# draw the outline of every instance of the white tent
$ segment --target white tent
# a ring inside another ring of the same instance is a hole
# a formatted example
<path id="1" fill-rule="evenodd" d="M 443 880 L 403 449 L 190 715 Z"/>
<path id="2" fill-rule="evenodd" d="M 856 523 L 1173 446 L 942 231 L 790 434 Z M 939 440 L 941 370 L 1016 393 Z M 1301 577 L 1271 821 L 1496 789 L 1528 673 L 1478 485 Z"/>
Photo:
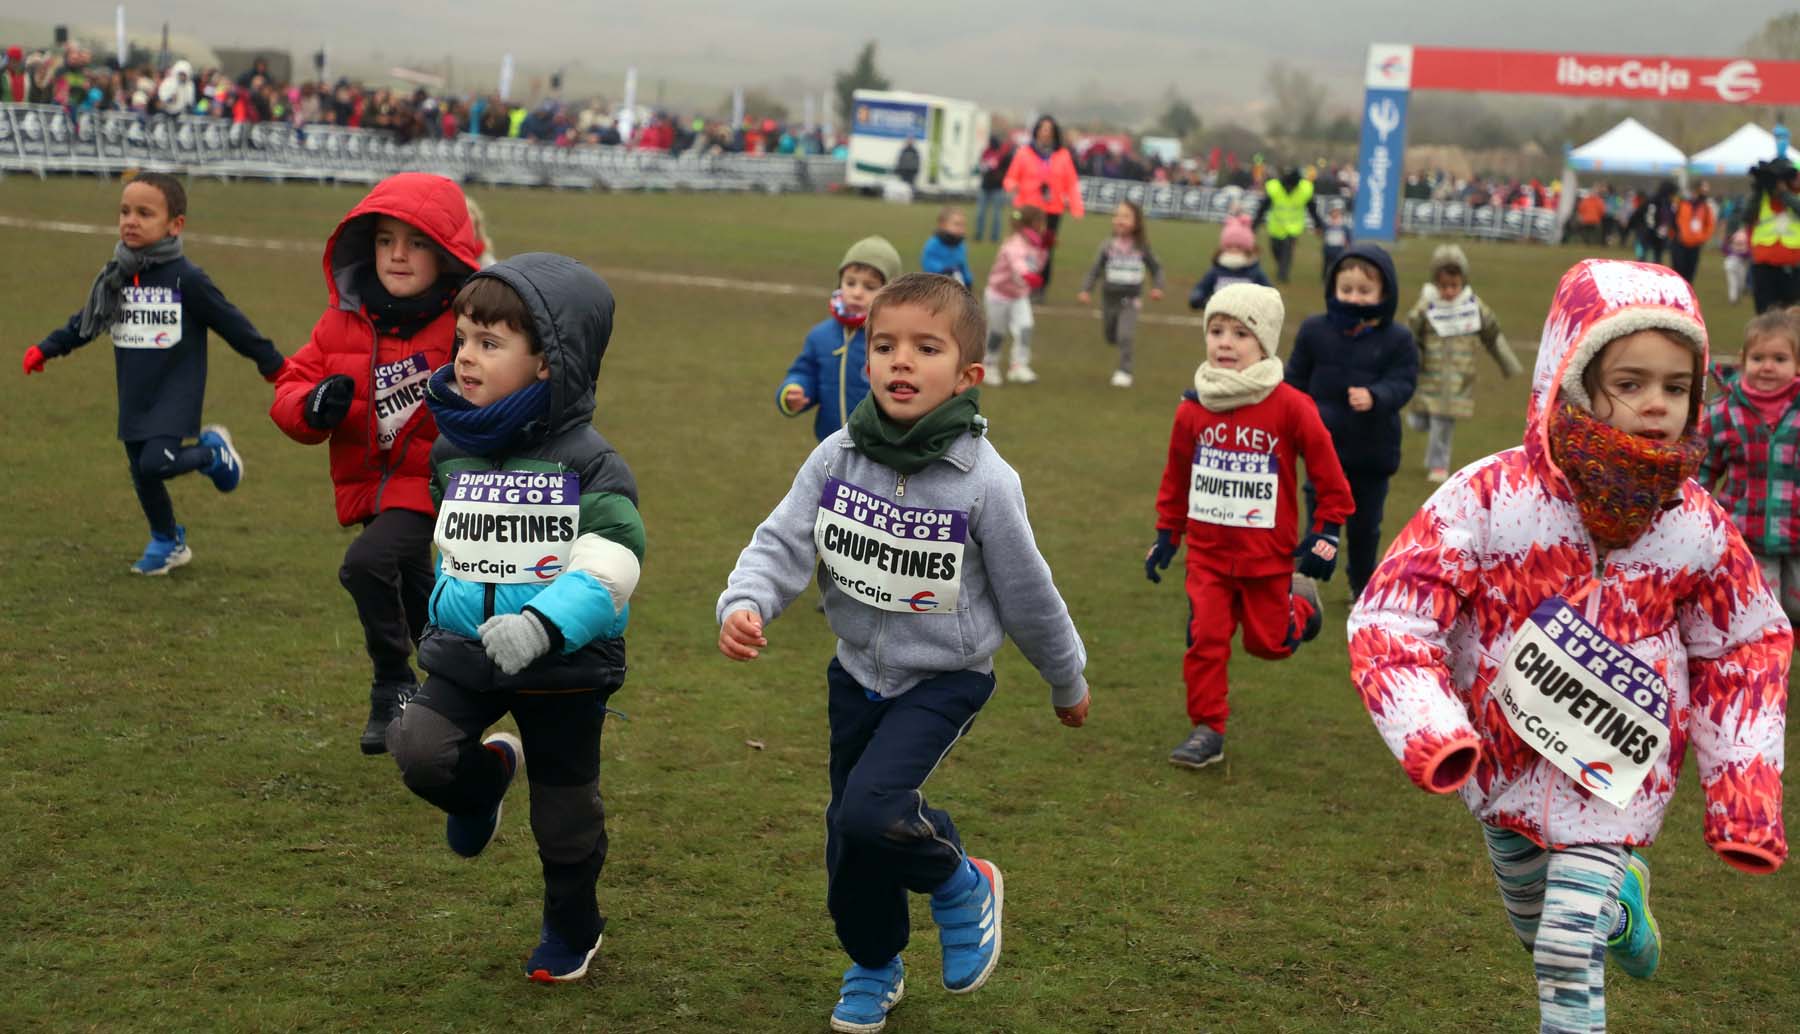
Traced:
<path id="1" fill-rule="evenodd" d="M 1722 141 L 1691 156 L 1689 168 L 1696 174 L 1744 174 L 1752 165 L 1775 158 L 1776 154 L 1776 142 L 1772 133 L 1753 123 L 1746 123 Z"/>
<path id="2" fill-rule="evenodd" d="M 1685 188 L 1688 159 L 1680 149 L 1632 118 L 1626 118 L 1611 129 L 1585 144 L 1567 151 L 1558 208 L 1560 221 L 1566 223 L 1574 207 L 1577 194 L 1577 171 L 1621 175 L 1656 175 L 1673 173 Z"/>

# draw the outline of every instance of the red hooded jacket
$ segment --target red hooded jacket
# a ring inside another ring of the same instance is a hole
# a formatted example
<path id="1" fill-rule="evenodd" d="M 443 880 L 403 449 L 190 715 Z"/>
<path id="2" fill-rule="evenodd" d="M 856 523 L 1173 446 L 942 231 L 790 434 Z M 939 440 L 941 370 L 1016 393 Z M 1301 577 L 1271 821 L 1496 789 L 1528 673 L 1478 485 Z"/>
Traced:
<path id="1" fill-rule="evenodd" d="M 406 509 L 430 515 L 436 512 L 430 492 L 430 452 L 438 430 L 423 401 L 422 369 L 427 375 L 452 359 L 455 317 L 449 310 L 409 338 L 379 335 L 354 293 L 355 272 L 373 259 L 373 225 L 380 215 L 392 216 L 423 230 L 469 274 L 479 267 L 479 249 L 461 189 L 450 179 L 426 173 L 400 173 L 380 183 L 346 215 L 326 245 L 323 263 L 330 301 L 304 346 L 286 362 L 276 385 L 270 416 L 286 435 L 307 445 L 330 441 L 330 470 L 335 489 L 337 518 L 346 527 L 390 509 Z M 352 404 L 345 418 L 329 432 L 309 426 L 304 417 L 307 396 L 318 382 L 337 373 L 356 382 Z M 388 428 L 370 401 L 378 369 L 396 397 L 385 405 Z M 392 444 L 384 450 L 378 443 L 384 432 Z"/>

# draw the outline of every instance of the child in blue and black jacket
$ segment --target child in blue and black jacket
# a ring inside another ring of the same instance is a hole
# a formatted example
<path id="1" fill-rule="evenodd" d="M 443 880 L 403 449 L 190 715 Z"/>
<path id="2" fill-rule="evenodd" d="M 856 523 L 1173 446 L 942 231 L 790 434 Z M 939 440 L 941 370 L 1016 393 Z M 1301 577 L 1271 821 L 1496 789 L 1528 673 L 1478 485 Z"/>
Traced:
<path id="1" fill-rule="evenodd" d="M 1415 392 L 1418 373 L 1418 348 L 1408 327 L 1394 322 L 1398 299 L 1396 274 L 1390 255 L 1376 244 L 1353 243 L 1327 271 L 1325 285 L 1326 313 L 1310 317 L 1300 325 L 1285 371 L 1285 381 L 1311 395 L 1330 434 L 1354 497 L 1355 511 L 1346 523 L 1347 573 L 1353 601 L 1372 575 L 1379 557 L 1382 515 L 1390 477 L 1399 469 L 1401 445 L 1401 411 Z M 1309 522 L 1315 505 L 1311 483 L 1306 488 Z"/>
<path id="2" fill-rule="evenodd" d="M 820 442 L 841 427 L 868 392 L 866 342 L 863 327 L 873 295 L 900 275 L 901 262 L 898 252 L 884 237 L 870 236 L 852 244 L 838 267 L 838 286 L 829 303 L 832 315 L 809 330 L 777 393 L 777 404 L 783 414 L 791 418 L 815 407 L 814 432 Z"/>
<path id="3" fill-rule="evenodd" d="M 954 206 L 946 206 L 939 211 L 934 235 L 926 241 L 921 254 L 920 271 L 950 276 L 966 287 L 972 287 L 972 274 L 968 265 L 968 254 L 966 236 L 966 217 L 961 209 Z"/>
<path id="4" fill-rule="evenodd" d="M 409 789 L 448 813 L 446 832 L 451 850 L 465 857 L 478 856 L 495 835 L 505 793 L 529 753 L 531 824 L 539 850 L 544 888 L 540 942 L 524 969 L 539 982 L 575 980 L 585 975 L 605 927 L 595 894 L 608 843 L 598 782 L 604 703 L 622 684 L 626 670 L 624 632 L 645 546 L 635 482 L 627 465 L 593 426 L 597 374 L 613 324 L 614 298 L 601 278 L 571 258 L 539 253 L 518 256 L 475 273 L 451 302 L 457 318 L 454 360 L 431 375 L 426 398 L 440 434 L 431 451 L 440 567 L 418 656 L 429 677 L 387 730 L 387 745 Z M 520 735 L 481 733 L 510 712 Z"/>
<path id="5" fill-rule="evenodd" d="M 188 200 L 180 181 L 162 173 L 139 174 L 124 187 L 118 211 L 119 243 L 91 287 L 86 305 L 62 327 L 25 351 L 24 374 L 43 372 L 46 359 L 64 356 L 106 332 L 113 340 L 119 410 L 118 436 L 124 445 L 137 495 L 150 527 L 151 541 L 130 570 L 141 575 L 162 575 L 192 559 L 183 527 L 176 522 L 165 480 L 194 471 L 206 474 L 221 493 L 237 488 L 244 466 L 225 427 L 200 424 L 206 384 L 208 329 L 218 332 L 235 351 L 254 361 L 261 376 L 273 383 L 285 358 L 222 293 L 201 268 L 184 257 L 181 239 Z"/>

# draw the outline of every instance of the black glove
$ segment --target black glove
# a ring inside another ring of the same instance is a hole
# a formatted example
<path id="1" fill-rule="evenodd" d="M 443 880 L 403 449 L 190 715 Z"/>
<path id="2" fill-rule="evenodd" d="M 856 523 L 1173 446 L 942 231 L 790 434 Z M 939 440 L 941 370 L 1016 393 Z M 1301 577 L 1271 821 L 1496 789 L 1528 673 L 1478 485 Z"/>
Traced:
<path id="1" fill-rule="evenodd" d="M 347 375 L 337 374 L 326 377 L 315 385 L 307 395 L 303 412 L 304 419 L 310 427 L 321 430 L 330 430 L 339 424 L 347 415 L 354 397 L 355 381 Z"/>
<path id="2" fill-rule="evenodd" d="M 1295 570 L 1301 575 L 1321 581 L 1328 581 L 1336 569 L 1336 555 L 1339 539 L 1336 534 L 1322 533 L 1315 533 L 1307 536 L 1296 549 L 1294 555 L 1299 559 Z M 1332 558 L 1328 560 L 1314 552 L 1315 546 L 1321 542 L 1329 544 L 1332 548 Z"/>
<path id="3" fill-rule="evenodd" d="M 1156 533 L 1156 541 L 1147 553 L 1145 561 L 1145 570 L 1147 578 L 1153 583 L 1160 583 L 1161 579 L 1157 569 L 1167 570 L 1180 547 L 1174 542 L 1172 530 L 1160 529 Z"/>

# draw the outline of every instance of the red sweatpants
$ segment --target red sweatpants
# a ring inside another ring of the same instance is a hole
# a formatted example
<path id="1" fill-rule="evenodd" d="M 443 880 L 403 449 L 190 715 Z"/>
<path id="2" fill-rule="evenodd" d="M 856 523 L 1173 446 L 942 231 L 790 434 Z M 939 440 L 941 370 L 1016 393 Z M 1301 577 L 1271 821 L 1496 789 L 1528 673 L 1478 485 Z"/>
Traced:
<path id="1" fill-rule="evenodd" d="M 1188 633 L 1189 645 L 1182 662 L 1187 695 L 1187 709 L 1191 721 L 1224 733 L 1229 711 L 1227 669 L 1233 636 L 1240 623 L 1243 628 L 1243 646 L 1250 655 L 1275 661 L 1291 656 L 1313 611 L 1310 603 L 1290 595 L 1290 574 L 1241 579 L 1189 563 L 1185 582 L 1190 605 Z"/>

